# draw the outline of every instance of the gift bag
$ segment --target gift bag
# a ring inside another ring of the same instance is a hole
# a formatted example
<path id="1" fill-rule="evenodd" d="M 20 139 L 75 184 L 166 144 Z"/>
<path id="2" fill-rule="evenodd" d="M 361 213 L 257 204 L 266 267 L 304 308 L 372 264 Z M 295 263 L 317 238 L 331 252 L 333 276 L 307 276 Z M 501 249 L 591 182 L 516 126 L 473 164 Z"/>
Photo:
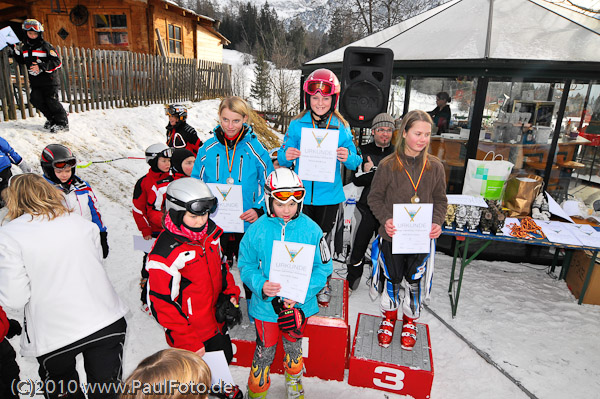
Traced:
<path id="1" fill-rule="evenodd" d="M 497 155 L 491 150 L 485 156 L 483 160 L 470 159 L 468 160 L 462 194 L 481 197 L 493 200 L 501 200 L 505 185 L 514 165 L 510 162 L 503 160 L 502 155 Z M 490 160 L 487 158 L 491 154 Z"/>
<path id="2" fill-rule="evenodd" d="M 540 192 L 543 186 L 543 180 L 540 176 L 529 174 L 530 175 L 518 176 L 514 176 L 510 177 L 507 183 L 506 190 L 504 197 L 504 207 L 509 208 L 509 217 L 528 216 L 531 212 L 532 205 L 536 197 Z"/>

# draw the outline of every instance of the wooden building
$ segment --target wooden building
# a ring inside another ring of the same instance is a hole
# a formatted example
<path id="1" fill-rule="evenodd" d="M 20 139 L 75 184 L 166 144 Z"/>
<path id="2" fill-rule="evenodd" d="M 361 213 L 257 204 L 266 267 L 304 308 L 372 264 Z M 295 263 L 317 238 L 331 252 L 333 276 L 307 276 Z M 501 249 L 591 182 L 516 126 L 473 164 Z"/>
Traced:
<path id="1" fill-rule="evenodd" d="M 181 7 L 169 0 L 0 0 L 0 27 L 11 26 L 18 35 L 22 34 L 20 26 L 25 18 L 34 18 L 43 23 L 45 29 L 44 37 L 55 46 L 70 46 L 96 49 L 121 50 L 152 54 L 163 54 L 169 57 L 193 58 L 221 62 L 223 45 L 229 44 L 228 40 L 217 31 L 219 22 L 208 17 L 199 15 L 190 10 Z"/>

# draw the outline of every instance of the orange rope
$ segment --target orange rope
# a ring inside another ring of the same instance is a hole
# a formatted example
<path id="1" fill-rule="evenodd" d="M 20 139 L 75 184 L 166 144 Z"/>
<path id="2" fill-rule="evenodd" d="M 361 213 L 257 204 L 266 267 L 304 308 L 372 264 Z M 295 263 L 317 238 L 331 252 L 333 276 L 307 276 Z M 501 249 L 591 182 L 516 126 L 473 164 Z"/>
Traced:
<path id="1" fill-rule="evenodd" d="M 531 217 L 526 217 L 521 220 L 520 225 L 516 223 L 512 223 L 507 226 L 511 229 L 510 235 L 517 238 L 528 239 L 544 239 L 545 236 L 541 229 L 535 222 Z"/>

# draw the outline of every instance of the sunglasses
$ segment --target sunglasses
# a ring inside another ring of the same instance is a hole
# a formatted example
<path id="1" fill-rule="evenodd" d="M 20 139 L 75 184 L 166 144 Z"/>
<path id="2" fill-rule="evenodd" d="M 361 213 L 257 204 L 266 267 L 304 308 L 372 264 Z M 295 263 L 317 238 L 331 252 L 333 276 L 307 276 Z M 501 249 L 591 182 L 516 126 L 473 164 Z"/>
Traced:
<path id="1" fill-rule="evenodd" d="M 335 87 L 332 83 L 324 81 L 311 81 L 305 83 L 304 87 L 304 91 L 310 95 L 316 95 L 318 91 L 324 96 L 329 96 L 333 95 L 335 91 Z"/>
<path id="2" fill-rule="evenodd" d="M 185 208 L 189 212 L 195 215 L 202 216 L 208 213 L 213 213 L 217 210 L 218 202 L 216 198 L 206 199 L 198 199 L 186 202 L 184 202 L 167 194 L 166 197 L 167 199 L 175 204 Z"/>
<path id="3" fill-rule="evenodd" d="M 32 30 L 38 32 L 42 32 L 43 30 L 42 25 L 37 21 L 33 21 L 27 20 L 23 22 L 22 27 L 23 30 L 28 31 Z"/>
<path id="4" fill-rule="evenodd" d="M 304 187 L 299 189 L 296 189 L 292 191 L 288 189 L 281 189 L 275 190 L 271 193 L 274 198 L 283 203 L 287 203 L 291 199 L 298 203 L 304 199 L 305 195 L 305 191 Z"/>
<path id="5" fill-rule="evenodd" d="M 76 159 L 68 159 L 70 160 L 60 161 L 54 161 L 52 164 L 53 167 L 57 169 L 63 169 L 67 167 L 73 167 L 75 166 L 77 162 Z"/>

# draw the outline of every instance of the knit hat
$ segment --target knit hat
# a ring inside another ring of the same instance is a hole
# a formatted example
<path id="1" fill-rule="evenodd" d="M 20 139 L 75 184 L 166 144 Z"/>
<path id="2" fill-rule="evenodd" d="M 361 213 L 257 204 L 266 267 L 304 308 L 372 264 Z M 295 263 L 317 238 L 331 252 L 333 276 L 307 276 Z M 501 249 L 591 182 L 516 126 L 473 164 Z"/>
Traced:
<path id="1" fill-rule="evenodd" d="M 373 120 L 371 130 L 382 127 L 388 127 L 394 130 L 395 126 L 395 120 L 392 116 L 387 113 L 379 113 Z"/>

